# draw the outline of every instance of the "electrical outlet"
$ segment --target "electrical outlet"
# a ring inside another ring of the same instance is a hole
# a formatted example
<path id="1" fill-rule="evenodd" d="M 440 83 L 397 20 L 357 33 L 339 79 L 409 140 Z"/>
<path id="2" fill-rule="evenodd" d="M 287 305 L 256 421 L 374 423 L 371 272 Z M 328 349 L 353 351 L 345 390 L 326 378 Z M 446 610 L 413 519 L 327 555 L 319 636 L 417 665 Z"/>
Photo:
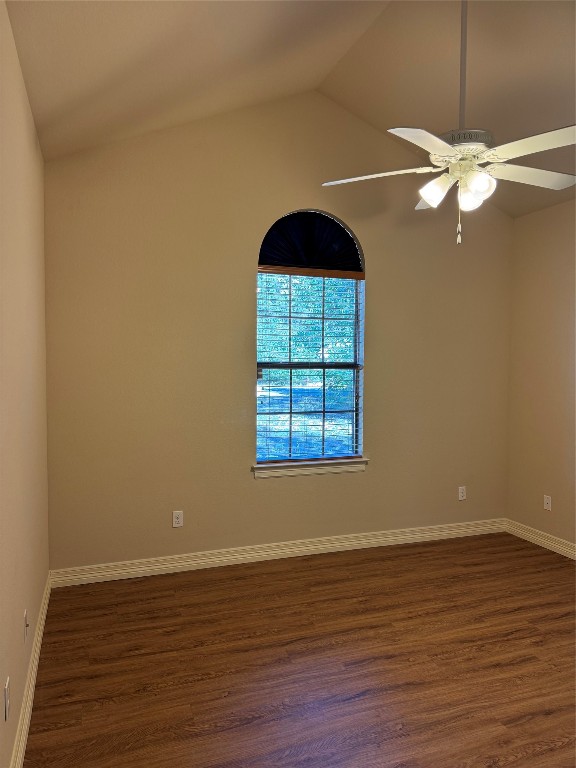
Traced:
<path id="1" fill-rule="evenodd" d="M 549 495 L 544 495 L 544 510 L 551 511 L 551 496 Z"/>
<path id="2" fill-rule="evenodd" d="M 466 491 L 466 486 L 460 486 L 458 489 L 458 500 L 463 501 L 461 500 L 466 500 L 467 496 Z"/>
<path id="3" fill-rule="evenodd" d="M 179 527 L 183 527 L 183 511 L 173 511 L 172 516 L 172 526 L 175 528 Z"/>
<path id="4" fill-rule="evenodd" d="M 10 678 L 8 677 L 5 684 L 4 689 L 4 718 L 6 722 L 9 718 L 10 708 Z"/>
<path id="5" fill-rule="evenodd" d="M 27 640 L 28 634 L 28 630 L 30 626 L 28 619 L 27 612 L 25 609 L 24 614 L 24 642 L 28 641 Z"/>

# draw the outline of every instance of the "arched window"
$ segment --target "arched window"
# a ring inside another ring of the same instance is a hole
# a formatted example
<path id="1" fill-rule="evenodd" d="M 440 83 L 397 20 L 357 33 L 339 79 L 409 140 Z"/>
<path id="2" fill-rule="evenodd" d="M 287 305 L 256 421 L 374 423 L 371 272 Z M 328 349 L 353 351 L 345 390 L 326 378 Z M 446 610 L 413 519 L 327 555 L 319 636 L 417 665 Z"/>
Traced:
<path id="1" fill-rule="evenodd" d="M 364 275 L 363 257 L 357 240 L 342 223 L 330 215 L 316 211 L 298 211 L 282 217 L 270 229 L 263 240 L 259 257 L 257 301 L 257 463 L 325 460 L 360 457 L 362 453 L 362 402 Z"/>

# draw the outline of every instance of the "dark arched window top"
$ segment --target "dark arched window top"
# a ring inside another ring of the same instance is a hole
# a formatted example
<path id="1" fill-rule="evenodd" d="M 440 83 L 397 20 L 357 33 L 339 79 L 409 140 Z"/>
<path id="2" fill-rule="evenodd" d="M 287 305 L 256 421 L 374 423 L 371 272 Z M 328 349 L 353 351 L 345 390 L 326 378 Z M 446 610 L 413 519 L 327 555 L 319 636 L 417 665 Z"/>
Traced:
<path id="1" fill-rule="evenodd" d="M 317 274 L 323 272 L 337 273 L 344 277 L 360 279 L 364 278 L 364 266 L 361 250 L 355 238 L 343 224 L 330 215 L 317 211 L 306 210 L 290 213 L 277 220 L 269 230 L 263 240 L 259 256 L 259 271 L 305 274 Z"/>

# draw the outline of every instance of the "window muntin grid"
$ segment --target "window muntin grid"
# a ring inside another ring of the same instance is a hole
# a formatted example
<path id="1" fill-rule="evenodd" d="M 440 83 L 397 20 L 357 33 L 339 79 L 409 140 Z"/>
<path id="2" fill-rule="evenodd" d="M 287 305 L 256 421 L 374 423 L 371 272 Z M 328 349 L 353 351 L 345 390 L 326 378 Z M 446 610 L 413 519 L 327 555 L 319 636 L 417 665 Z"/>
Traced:
<path id="1" fill-rule="evenodd" d="M 363 282 L 355 279 L 281 274 L 258 273 L 258 305 L 257 462 L 319 459 L 357 456 L 361 455 L 362 344 Z"/>

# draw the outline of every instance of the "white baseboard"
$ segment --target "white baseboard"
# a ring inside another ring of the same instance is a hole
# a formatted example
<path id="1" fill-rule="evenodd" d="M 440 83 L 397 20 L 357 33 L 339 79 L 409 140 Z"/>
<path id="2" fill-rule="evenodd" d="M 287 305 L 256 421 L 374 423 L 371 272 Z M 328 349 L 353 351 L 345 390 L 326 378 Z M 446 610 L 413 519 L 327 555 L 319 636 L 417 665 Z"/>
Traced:
<path id="1" fill-rule="evenodd" d="M 38 665 L 45 623 L 51 590 L 51 579 L 49 574 L 45 587 L 39 611 L 35 629 L 32 649 L 28 669 L 14 747 L 10 763 L 10 768 L 22 768 L 24 760 L 32 711 Z"/>
<path id="2" fill-rule="evenodd" d="M 566 540 L 559 538 L 518 522 L 509 519 L 505 519 L 505 524 L 504 531 L 524 539 L 572 559 L 576 561 L 576 544 Z"/>
<path id="3" fill-rule="evenodd" d="M 57 587 L 101 581 L 129 578 L 243 563 L 330 552 L 459 537 L 505 531 L 505 518 L 491 520 L 345 535 L 224 549 L 187 554 L 55 570 L 51 572 L 52 587 Z"/>
<path id="4" fill-rule="evenodd" d="M 346 550 L 419 542 L 500 532 L 507 532 L 568 557 L 576 560 L 576 545 L 506 518 L 496 518 L 479 521 L 336 536 L 215 550 L 178 555 L 60 569 L 51 571 L 51 583 L 54 588 L 102 581 L 123 579 L 236 564 Z"/>

